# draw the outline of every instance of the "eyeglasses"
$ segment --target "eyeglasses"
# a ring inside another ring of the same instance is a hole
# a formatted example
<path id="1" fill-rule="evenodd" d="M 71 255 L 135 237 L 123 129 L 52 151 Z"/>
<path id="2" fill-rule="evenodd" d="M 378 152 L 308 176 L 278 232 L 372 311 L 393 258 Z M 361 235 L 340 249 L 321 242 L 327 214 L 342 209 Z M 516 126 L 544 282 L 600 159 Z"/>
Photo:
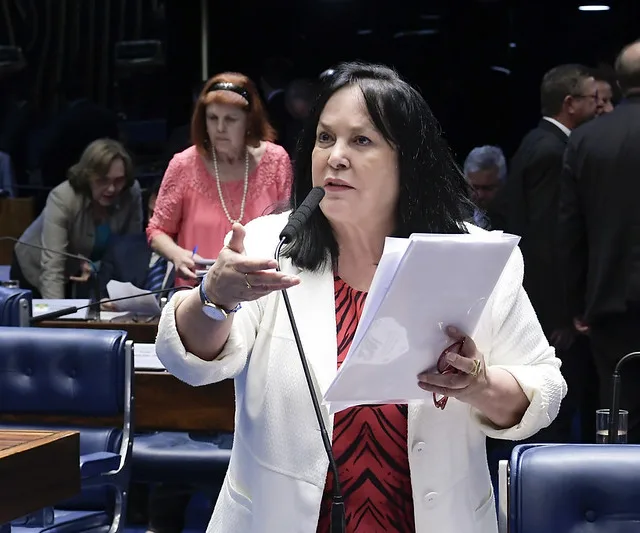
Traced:
<path id="1" fill-rule="evenodd" d="M 464 346 L 465 338 L 452 344 L 442 351 L 437 363 L 437 369 L 440 375 L 451 374 L 457 374 L 461 372 L 446 361 L 446 355 L 448 352 L 461 353 Z M 435 407 L 443 410 L 446 406 L 448 400 L 448 396 L 437 397 L 436 393 L 433 393 L 433 399 Z"/>
<path id="2" fill-rule="evenodd" d="M 598 99 L 598 94 L 597 92 L 593 94 L 575 94 L 571 95 L 572 97 L 577 98 L 593 98 L 596 102 Z"/>

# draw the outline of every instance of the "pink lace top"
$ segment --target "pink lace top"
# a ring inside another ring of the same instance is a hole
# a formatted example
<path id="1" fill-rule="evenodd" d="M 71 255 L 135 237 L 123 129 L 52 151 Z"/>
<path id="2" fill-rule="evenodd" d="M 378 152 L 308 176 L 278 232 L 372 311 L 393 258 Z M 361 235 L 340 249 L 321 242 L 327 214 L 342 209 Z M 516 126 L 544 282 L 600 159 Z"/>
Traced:
<path id="1" fill-rule="evenodd" d="M 207 169 L 197 149 L 193 146 L 173 156 L 165 173 L 152 217 L 146 230 L 149 241 L 160 232 L 171 236 L 182 248 L 191 250 L 198 246 L 198 253 L 202 258 L 215 259 L 223 245 L 225 236 L 232 227 L 224 212 L 219 196 L 215 178 Z M 265 151 L 257 166 L 249 176 L 244 216 L 240 223 L 245 224 L 252 219 L 268 214 L 287 202 L 290 195 L 292 168 L 290 160 L 285 150 L 280 146 L 267 142 Z M 232 219 L 239 216 L 244 185 L 243 181 L 221 182 L 221 188 L 228 211 Z M 189 281 L 178 279 L 175 285 L 186 285 Z"/>

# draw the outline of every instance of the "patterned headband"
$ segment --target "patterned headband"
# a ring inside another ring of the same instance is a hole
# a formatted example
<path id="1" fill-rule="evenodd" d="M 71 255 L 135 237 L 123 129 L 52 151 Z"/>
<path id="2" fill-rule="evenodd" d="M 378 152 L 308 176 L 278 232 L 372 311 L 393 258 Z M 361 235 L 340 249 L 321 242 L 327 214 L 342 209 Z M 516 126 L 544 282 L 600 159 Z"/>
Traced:
<path id="1" fill-rule="evenodd" d="M 247 101 L 249 108 L 251 107 L 251 100 L 248 91 L 242 87 L 229 82 L 219 82 L 214 84 L 208 89 L 207 93 L 222 90 L 227 91 L 231 91 L 241 96 Z"/>

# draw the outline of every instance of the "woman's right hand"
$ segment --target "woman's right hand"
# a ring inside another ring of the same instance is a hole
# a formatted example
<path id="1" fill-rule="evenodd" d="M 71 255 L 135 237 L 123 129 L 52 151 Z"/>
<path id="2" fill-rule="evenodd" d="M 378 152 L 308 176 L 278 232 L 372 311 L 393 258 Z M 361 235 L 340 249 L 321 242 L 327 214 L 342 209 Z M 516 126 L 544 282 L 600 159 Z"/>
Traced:
<path id="1" fill-rule="evenodd" d="M 195 270 L 198 262 L 203 260 L 198 254 L 194 254 L 193 252 L 180 247 L 171 256 L 171 261 L 174 265 L 177 276 L 186 279 L 195 279 L 197 278 Z"/>
<path id="2" fill-rule="evenodd" d="M 232 228 L 232 234 L 229 242 L 221 251 L 215 263 L 209 270 L 205 278 L 205 291 L 210 300 L 221 307 L 228 309 L 234 309 L 240 302 L 256 300 L 272 292 L 290 288 L 300 283 L 299 277 L 276 271 L 277 263 L 274 259 L 264 259 L 250 258 L 246 256 L 244 246 L 245 229 L 241 224 L 235 223 Z"/>

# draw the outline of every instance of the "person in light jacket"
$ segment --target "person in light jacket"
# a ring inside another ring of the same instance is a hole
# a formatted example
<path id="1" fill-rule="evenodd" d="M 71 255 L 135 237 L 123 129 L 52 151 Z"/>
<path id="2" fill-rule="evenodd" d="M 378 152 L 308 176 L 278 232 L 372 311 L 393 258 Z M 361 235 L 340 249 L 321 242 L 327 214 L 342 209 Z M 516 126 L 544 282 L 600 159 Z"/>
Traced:
<path id="1" fill-rule="evenodd" d="M 22 288 L 32 289 L 35 298 L 60 299 L 72 297 L 71 282 L 86 282 L 92 270 L 97 267 L 114 235 L 142 233 L 142 207 L 140 186 L 134 177 L 131 157 L 119 142 L 109 139 L 98 139 L 87 146 L 78 163 L 69 169 L 68 179 L 49 192 L 45 208 L 38 218 L 25 230 L 19 240 L 35 246 L 15 245 L 11 276 L 19 281 Z M 86 262 L 71 259 L 57 252 L 79 255 L 86 258 Z M 41 251 L 37 246 L 47 248 Z"/>
<path id="2" fill-rule="evenodd" d="M 293 202 L 297 208 L 313 186 L 323 186 L 327 194 L 291 246 L 286 249 L 280 272 L 271 258 L 288 214 L 269 215 L 243 225 L 235 224 L 226 245 L 199 288 L 177 294 L 162 312 L 156 346 L 158 356 L 173 375 L 195 386 L 234 378 L 236 394 L 235 437 L 229 468 L 207 531 L 255 533 L 329 533 L 332 478 L 280 289 L 287 289 L 318 394 L 322 398 L 348 351 L 387 236 L 408 237 L 412 233 L 461 233 L 485 230 L 463 223 L 470 205 L 466 180 L 458 171 L 430 109 L 420 94 L 388 67 L 358 63 L 341 64 L 325 87 L 302 136 L 294 173 Z M 453 326 L 443 331 L 443 342 L 452 343 L 443 359 L 442 374 L 434 370 L 415 376 L 417 386 L 424 390 L 424 401 L 401 404 L 357 406 L 330 415 L 325 405 L 320 408 L 332 442 L 346 508 L 346 532 L 497 533 L 497 520 L 485 449 L 485 436 L 516 440 L 529 437 L 552 421 L 567 390 L 553 349 L 549 346 L 522 286 L 524 261 L 516 248 L 488 303 L 473 338 Z"/>

